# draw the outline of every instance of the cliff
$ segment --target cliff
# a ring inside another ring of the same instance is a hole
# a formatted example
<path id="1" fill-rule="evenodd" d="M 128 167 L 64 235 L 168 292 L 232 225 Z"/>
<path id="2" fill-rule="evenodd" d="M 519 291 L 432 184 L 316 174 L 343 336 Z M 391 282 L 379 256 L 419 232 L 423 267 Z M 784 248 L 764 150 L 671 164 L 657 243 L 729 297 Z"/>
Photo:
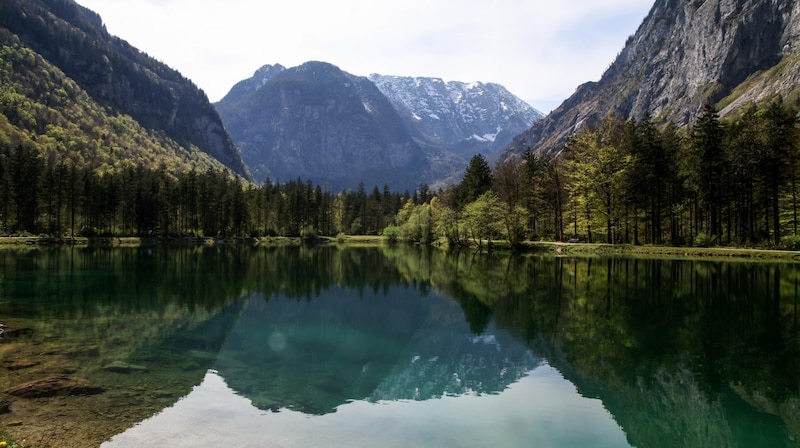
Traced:
<path id="1" fill-rule="evenodd" d="M 559 151 L 567 137 L 583 126 L 593 123 L 610 114 L 625 117 L 641 118 L 647 112 L 658 122 L 672 122 L 679 126 L 689 124 L 708 101 L 718 106 L 722 116 L 735 114 L 746 104 L 768 100 L 780 94 L 787 100 L 795 100 L 800 92 L 800 49 L 797 44 L 800 33 L 800 8 L 795 0 L 715 0 L 697 1 L 657 0 L 649 14 L 598 82 L 591 82 L 579 86 L 574 94 L 544 119 L 514 139 L 513 143 L 503 150 L 505 155 L 522 152 L 530 148 L 542 153 Z"/>

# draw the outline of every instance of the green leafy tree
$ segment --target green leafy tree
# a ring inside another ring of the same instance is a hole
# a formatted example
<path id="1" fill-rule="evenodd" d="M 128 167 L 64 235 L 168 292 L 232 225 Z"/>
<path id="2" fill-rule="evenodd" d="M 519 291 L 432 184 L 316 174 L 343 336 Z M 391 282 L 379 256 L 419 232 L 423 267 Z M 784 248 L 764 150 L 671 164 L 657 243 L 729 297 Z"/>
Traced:
<path id="1" fill-rule="evenodd" d="M 504 222 L 503 218 L 504 214 L 503 208 L 496 194 L 492 191 L 487 191 L 476 200 L 466 205 L 462 213 L 463 225 L 467 236 L 479 249 L 483 249 L 485 241 L 490 249 L 492 240 L 501 235 L 504 229 Z"/>
<path id="2" fill-rule="evenodd" d="M 563 214 L 566 180 L 564 176 L 563 162 L 561 157 L 550 155 L 539 156 L 528 148 L 523 156 L 523 198 L 525 206 L 529 213 L 529 227 L 535 235 L 550 234 L 557 240 L 561 240 L 563 235 Z"/>
<path id="3" fill-rule="evenodd" d="M 592 227 L 598 216 L 606 229 L 606 242 L 615 242 L 616 228 L 623 214 L 626 201 L 626 182 L 631 163 L 631 156 L 625 149 L 623 143 L 623 122 L 609 116 L 602 123 L 600 127 L 588 129 L 571 138 L 565 150 L 568 158 L 567 167 L 570 184 L 569 191 L 575 207 L 576 229 L 579 217 L 583 218 L 588 238 L 591 243 L 593 239 Z"/>

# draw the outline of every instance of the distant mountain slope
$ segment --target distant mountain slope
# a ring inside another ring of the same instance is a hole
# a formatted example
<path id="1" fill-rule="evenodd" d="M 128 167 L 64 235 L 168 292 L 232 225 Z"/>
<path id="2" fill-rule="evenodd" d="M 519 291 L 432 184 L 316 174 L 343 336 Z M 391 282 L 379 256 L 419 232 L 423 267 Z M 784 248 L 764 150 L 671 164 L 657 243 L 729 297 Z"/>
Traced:
<path id="1" fill-rule="evenodd" d="M 288 69 L 278 64 L 263 66 L 250 78 L 238 82 L 216 106 L 227 128 L 242 151 L 243 157 L 258 181 L 300 177 L 337 188 L 352 188 L 362 181 L 369 186 L 387 184 L 396 189 L 412 189 L 424 183 L 442 186 L 446 179 L 460 175 L 471 156 L 477 153 L 487 154 L 508 144 L 514 136 L 528 128 L 541 114 L 498 84 L 448 82 L 433 78 L 417 78 L 371 75 L 369 79 L 348 74 L 327 63 L 313 62 Z"/>
<path id="2" fill-rule="evenodd" d="M 174 70 L 142 53 L 122 40 L 108 34 L 99 16 L 70 0 L 4 0 L 0 5 L 0 27 L 17 36 L 22 45 L 29 48 L 73 81 L 107 116 L 129 115 L 163 146 L 174 146 L 186 156 L 198 149 L 219 161 L 235 173 L 250 177 L 237 149 L 225 130 L 217 113 L 201 90 Z M 36 79 L 30 78 L 21 82 L 37 84 Z M 113 128 L 94 132 L 113 133 Z M 66 117 L 73 121 L 82 117 Z"/>
<path id="3" fill-rule="evenodd" d="M 789 99 L 797 98 L 800 87 L 800 7 L 796 0 L 657 0 L 648 15 L 613 63 L 599 81 L 581 85 L 574 94 L 544 119 L 519 136 L 504 150 L 504 154 L 520 153 L 529 147 L 541 152 L 557 151 L 575 130 L 608 114 L 640 118 L 648 112 L 658 121 L 671 121 L 678 125 L 685 125 L 695 117 L 706 102 L 716 103 L 724 115 L 734 113 L 746 102 L 765 100 L 780 94 Z"/>
<path id="4" fill-rule="evenodd" d="M 429 165 L 425 155 L 406 130 L 393 106 L 368 79 L 351 75 L 330 64 L 319 62 L 309 62 L 298 67 L 288 68 L 265 66 L 250 79 L 240 82 L 216 106 L 229 131 L 242 151 L 243 158 L 259 182 L 268 179 L 284 181 L 300 177 L 320 185 L 326 184 L 334 191 L 346 188 L 356 188 L 362 180 L 367 186 L 388 184 L 394 189 L 415 188 L 427 175 Z"/>
<path id="5" fill-rule="evenodd" d="M 174 173 L 184 172 L 194 169 L 204 170 L 210 168 L 221 170 L 227 169 L 216 159 L 194 147 L 186 148 L 156 132 L 144 128 L 130 116 L 119 114 L 110 114 L 93 100 L 87 92 L 41 56 L 22 44 L 17 37 L 0 27 L 0 157 L 15 150 L 20 146 L 37 149 L 47 161 L 70 160 L 80 166 L 90 166 L 102 171 L 117 170 L 125 166 L 141 166 L 153 169 L 162 167 Z"/>
<path id="6" fill-rule="evenodd" d="M 279 64 L 273 65 L 265 65 L 258 69 L 251 78 L 248 78 L 235 84 L 221 102 L 227 103 L 231 103 L 239 101 L 246 101 L 249 96 L 254 94 L 277 75 L 286 70 L 286 67 Z"/>
<path id="7" fill-rule="evenodd" d="M 526 130 L 544 115 L 511 93 L 503 86 L 492 83 L 445 82 L 438 78 L 387 76 L 374 74 L 369 77 L 395 106 L 413 136 L 430 145 L 441 146 L 468 158 L 477 153 L 488 154 L 509 144 L 515 136 Z"/>

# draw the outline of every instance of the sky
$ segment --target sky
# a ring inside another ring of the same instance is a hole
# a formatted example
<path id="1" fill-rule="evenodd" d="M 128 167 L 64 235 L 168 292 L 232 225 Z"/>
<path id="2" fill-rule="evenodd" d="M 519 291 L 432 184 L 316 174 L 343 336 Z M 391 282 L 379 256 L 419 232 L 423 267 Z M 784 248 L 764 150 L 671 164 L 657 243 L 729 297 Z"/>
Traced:
<path id="1" fill-rule="evenodd" d="M 491 0 L 266 0 L 76 0 L 82 5 L 100 14 L 109 32 L 180 72 L 205 91 L 212 103 L 220 100 L 236 82 L 251 77 L 258 67 L 277 63 L 291 68 L 308 61 L 326 61 L 354 75 L 365 76 L 375 73 L 386 75 L 435 77 L 450 81 L 498 83 L 542 112 L 548 113 L 571 95 L 580 84 L 599 79 L 649 12 L 654 0 Z"/>

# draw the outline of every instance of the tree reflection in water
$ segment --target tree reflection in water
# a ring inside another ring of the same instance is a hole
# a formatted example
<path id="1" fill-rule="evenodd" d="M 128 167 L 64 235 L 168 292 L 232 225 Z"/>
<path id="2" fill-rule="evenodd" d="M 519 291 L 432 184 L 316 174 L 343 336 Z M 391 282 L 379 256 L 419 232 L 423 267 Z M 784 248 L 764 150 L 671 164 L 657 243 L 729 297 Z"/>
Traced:
<path id="1" fill-rule="evenodd" d="M 193 248 L 53 250 L 1 253 L 3 323 L 30 326 L 33 336 L 3 343 L 2 348 L 24 354 L 30 346 L 64 354 L 78 374 L 115 392 L 135 388 L 140 403 L 128 403 L 119 424 L 131 425 L 190 392 L 209 369 L 216 370 L 229 386 L 263 409 L 289 408 L 313 414 L 326 414 L 353 400 L 423 400 L 462 394 L 493 394 L 502 391 L 545 361 L 572 382 L 583 396 L 601 399 L 634 446 L 790 446 L 800 435 L 800 377 L 797 329 L 798 267 L 794 264 L 623 258 L 574 258 L 445 252 L 424 247 L 390 246 L 379 248 L 304 247 L 258 248 L 236 246 Z M 144 389 L 135 375 L 125 377 L 102 370 L 113 360 L 144 365 L 154 390 Z M 82 425 L 95 427 L 101 419 L 88 413 Z M 0 426 L 13 417 L 0 416 Z"/>

